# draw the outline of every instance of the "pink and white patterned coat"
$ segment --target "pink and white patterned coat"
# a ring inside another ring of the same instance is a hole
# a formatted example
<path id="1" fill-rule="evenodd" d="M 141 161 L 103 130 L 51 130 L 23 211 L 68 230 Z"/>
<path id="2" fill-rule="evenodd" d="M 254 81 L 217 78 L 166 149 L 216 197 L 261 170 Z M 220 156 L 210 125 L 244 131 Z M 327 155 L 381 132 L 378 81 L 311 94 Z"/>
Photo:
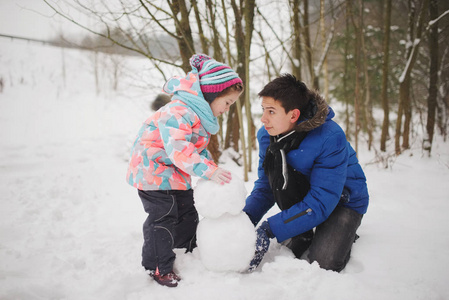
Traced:
<path id="1" fill-rule="evenodd" d="M 141 190 L 186 190 L 191 189 L 191 176 L 195 175 L 208 180 L 218 167 L 213 161 L 206 147 L 210 140 L 211 135 L 203 127 L 197 114 L 181 100 L 173 100 L 156 112 L 144 122 L 134 143 L 127 174 L 127 183 Z"/>

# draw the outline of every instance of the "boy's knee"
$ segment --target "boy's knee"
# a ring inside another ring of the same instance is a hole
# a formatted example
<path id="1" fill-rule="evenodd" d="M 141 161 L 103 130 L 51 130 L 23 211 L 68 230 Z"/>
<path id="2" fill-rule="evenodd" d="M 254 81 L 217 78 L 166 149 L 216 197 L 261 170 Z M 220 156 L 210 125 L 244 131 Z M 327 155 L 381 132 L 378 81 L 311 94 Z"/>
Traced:
<path id="1" fill-rule="evenodd" d="M 334 255 L 329 255 L 329 253 L 326 254 L 322 252 L 323 253 L 316 253 L 310 252 L 308 256 L 310 262 L 314 262 L 316 261 L 322 269 L 334 271 L 338 272 L 342 271 L 345 267 L 349 259 L 350 255 L 350 253 L 349 253 L 344 257 L 338 257 Z"/>

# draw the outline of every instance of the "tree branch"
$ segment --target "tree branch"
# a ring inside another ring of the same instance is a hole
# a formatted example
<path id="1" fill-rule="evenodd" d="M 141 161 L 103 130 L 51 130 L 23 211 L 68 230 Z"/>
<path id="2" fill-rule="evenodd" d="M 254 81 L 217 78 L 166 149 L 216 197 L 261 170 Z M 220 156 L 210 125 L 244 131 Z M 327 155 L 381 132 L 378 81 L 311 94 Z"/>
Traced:
<path id="1" fill-rule="evenodd" d="M 56 14 L 59 15 L 65 19 L 95 35 L 100 36 L 109 40 L 115 44 L 123 48 L 140 54 L 152 60 L 169 65 L 181 68 L 181 66 L 172 62 L 154 57 L 149 54 L 144 52 L 140 49 L 133 48 L 126 45 L 118 41 L 111 36 L 109 27 L 106 22 L 105 23 L 101 17 L 97 15 L 106 27 L 108 34 L 106 35 L 100 32 L 93 30 L 62 13 L 50 4 L 47 0 L 42 0 L 52 9 L 53 9 Z"/>

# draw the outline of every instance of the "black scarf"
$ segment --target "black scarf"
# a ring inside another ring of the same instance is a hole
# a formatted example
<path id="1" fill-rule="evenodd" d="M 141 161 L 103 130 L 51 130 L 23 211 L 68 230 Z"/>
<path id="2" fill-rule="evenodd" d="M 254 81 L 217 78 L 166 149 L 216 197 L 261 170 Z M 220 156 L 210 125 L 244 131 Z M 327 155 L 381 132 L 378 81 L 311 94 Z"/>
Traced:
<path id="1" fill-rule="evenodd" d="M 304 175 L 287 164 L 286 155 L 290 150 L 298 148 L 300 144 L 307 134 L 307 132 L 299 132 L 293 131 L 282 136 L 270 137 L 270 144 L 267 149 L 263 166 L 273 192 L 276 201 L 281 210 L 288 209 L 293 205 L 301 201 L 308 192 L 310 185 L 307 179 Z"/>

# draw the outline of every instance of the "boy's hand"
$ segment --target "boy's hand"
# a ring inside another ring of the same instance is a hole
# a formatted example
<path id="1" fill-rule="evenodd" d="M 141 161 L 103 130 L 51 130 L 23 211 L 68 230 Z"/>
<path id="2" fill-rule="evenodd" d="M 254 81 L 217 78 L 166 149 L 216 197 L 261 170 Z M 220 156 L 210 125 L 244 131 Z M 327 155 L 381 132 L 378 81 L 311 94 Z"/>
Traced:
<path id="1" fill-rule="evenodd" d="M 213 174 L 210 179 L 214 181 L 219 184 L 223 185 L 230 182 L 232 178 L 232 176 L 230 172 L 224 169 L 220 168 L 218 168 Z"/>
<path id="2" fill-rule="evenodd" d="M 248 272 L 253 272 L 258 266 L 261 262 L 265 254 L 268 250 L 270 243 L 270 239 L 275 237 L 274 236 L 267 221 L 264 221 L 256 231 L 257 236 L 256 243 L 255 255 L 254 256 L 250 263 L 250 265 L 248 269 Z"/>

